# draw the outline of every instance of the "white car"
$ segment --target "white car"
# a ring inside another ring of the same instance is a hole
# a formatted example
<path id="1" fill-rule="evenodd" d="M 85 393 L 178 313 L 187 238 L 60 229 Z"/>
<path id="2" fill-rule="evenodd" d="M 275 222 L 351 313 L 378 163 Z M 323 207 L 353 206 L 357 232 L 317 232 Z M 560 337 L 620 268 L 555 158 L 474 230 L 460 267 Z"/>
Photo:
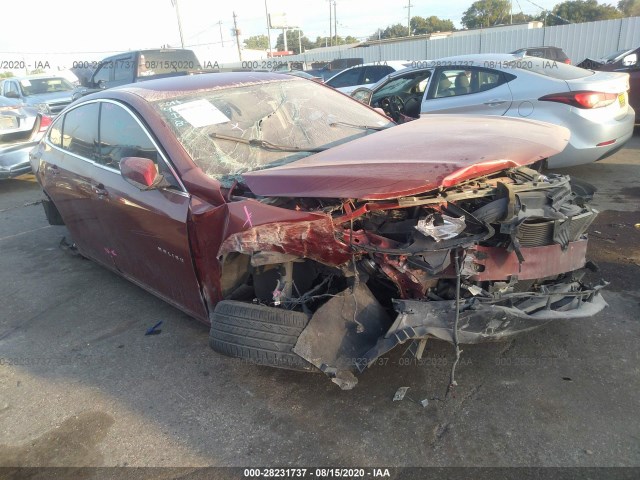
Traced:
<path id="1" fill-rule="evenodd" d="M 405 121 L 425 114 L 438 113 L 495 115 L 538 120 L 567 127 L 572 134 L 565 150 L 547 160 L 547 167 L 556 168 L 594 162 L 612 154 L 623 146 L 633 134 L 635 112 L 628 103 L 629 74 L 613 72 L 597 72 L 538 57 L 520 57 L 508 54 L 492 55 L 468 55 L 423 62 L 413 62 L 413 66 L 388 76 L 370 88 L 357 88 L 351 95 L 364 103 L 381 108 L 396 121 Z"/>
<path id="2" fill-rule="evenodd" d="M 360 87 L 370 87 L 388 75 L 395 72 L 406 68 L 412 65 L 410 61 L 386 61 L 363 64 L 348 68 L 335 75 L 326 81 L 325 84 L 334 88 L 344 93 L 349 94 L 354 90 Z"/>

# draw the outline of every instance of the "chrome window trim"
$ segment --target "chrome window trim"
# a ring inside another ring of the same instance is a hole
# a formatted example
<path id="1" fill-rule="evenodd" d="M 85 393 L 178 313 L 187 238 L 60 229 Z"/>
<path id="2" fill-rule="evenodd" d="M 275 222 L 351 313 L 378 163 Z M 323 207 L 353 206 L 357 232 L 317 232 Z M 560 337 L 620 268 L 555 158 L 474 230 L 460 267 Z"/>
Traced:
<path id="1" fill-rule="evenodd" d="M 181 189 L 180 191 L 170 189 L 168 190 L 188 196 L 190 195 L 176 171 L 174 167 L 168 159 L 164 152 L 144 125 L 133 111 L 129 107 L 118 101 L 110 99 L 95 99 L 84 102 L 64 111 L 63 114 L 65 115 L 79 107 L 94 103 L 110 103 L 118 106 L 124 109 L 137 123 L 159 153 L 161 159 L 177 181 Z M 105 170 L 116 173 L 120 176 L 120 171 L 116 169 L 100 164 L 95 161 L 69 151 L 52 143 L 49 138 L 49 133 L 45 137 L 45 141 L 50 147 L 75 157 L 81 160 L 85 161 Z"/>

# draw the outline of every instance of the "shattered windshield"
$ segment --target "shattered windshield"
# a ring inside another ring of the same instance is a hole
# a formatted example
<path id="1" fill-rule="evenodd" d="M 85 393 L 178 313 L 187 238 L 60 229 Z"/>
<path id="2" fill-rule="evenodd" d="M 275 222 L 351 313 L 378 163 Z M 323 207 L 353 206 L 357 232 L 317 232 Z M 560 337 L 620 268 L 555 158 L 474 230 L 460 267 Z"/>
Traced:
<path id="1" fill-rule="evenodd" d="M 164 99 L 151 103 L 171 127 L 182 145 L 205 174 L 222 182 L 223 186 L 229 186 L 245 172 L 286 164 L 317 152 L 374 132 L 373 128 L 392 126 L 391 122 L 381 115 L 339 93 L 313 82 L 286 78 L 282 80 L 191 93 Z M 275 144 L 278 148 L 264 148 Z"/>

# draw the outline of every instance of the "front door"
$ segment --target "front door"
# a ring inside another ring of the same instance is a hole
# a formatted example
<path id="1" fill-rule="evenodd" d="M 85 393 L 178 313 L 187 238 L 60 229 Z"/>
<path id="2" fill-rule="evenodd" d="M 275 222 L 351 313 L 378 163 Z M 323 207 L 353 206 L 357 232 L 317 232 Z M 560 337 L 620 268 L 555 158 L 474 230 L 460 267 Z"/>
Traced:
<path id="1" fill-rule="evenodd" d="M 100 134 L 95 178 L 103 189 L 102 194 L 94 198 L 94 205 L 112 249 L 115 265 L 124 275 L 196 317 L 206 320 L 207 314 L 196 275 L 189 243 L 187 225 L 190 197 L 177 181 L 155 142 L 131 110 L 115 102 L 102 102 L 100 117 Z M 123 157 L 142 157 L 152 159 L 172 186 L 156 190 L 142 191 L 130 184 L 120 175 L 119 162 Z"/>

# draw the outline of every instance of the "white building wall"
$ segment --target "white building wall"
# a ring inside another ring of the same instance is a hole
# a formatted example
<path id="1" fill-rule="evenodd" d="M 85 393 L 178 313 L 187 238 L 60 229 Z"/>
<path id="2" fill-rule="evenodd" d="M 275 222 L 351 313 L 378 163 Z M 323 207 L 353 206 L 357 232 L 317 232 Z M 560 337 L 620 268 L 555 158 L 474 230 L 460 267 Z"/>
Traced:
<path id="1" fill-rule="evenodd" d="M 364 62 L 376 62 L 388 60 L 420 60 L 441 58 L 456 55 L 480 53 L 506 53 L 523 47 L 546 46 L 556 46 L 562 48 L 567 54 L 574 65 L 588 57 L 597 58 L 618 50 L 640 46 L 640 17 L 629 18 L 538 28 L 534 25 L 525 25 L 498 27 L 488 29 L 454 32 L 443 38 L 434 36 L 428 39 L 388 41 L 363 47 L 355 45 L 344 45 L 311 50 L 299 55 L 281 57 L 281 61 L 330 61 L 334 59 L 351 57 L 362 58 Z M 227 67 L 236 65 L 228 63 Z"/>

